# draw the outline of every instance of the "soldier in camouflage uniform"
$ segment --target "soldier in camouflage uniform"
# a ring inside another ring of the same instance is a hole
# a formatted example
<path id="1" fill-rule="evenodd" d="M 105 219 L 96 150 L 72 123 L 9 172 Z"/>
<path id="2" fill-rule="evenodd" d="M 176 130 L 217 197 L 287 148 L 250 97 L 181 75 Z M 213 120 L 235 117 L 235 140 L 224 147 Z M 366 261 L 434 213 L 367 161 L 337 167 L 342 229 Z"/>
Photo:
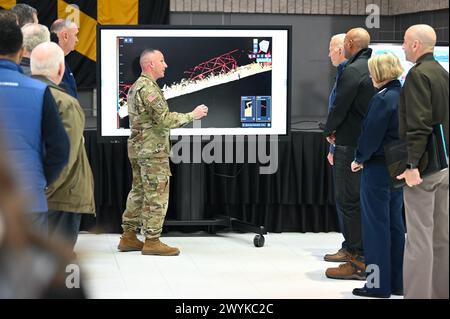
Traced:
<path id="1" fill-rule="evenodd" d="M 128 106 L 131 134 L 128 140 L 128 154 L 132 169 L 133 177 L 132 188 L 128 196 L 126 209 L 123 215 L 123 234 L 118 249 L 122 251 L 132 251 L 141 250 L 143 255 L 159 255 L 170 256 L 179 254 L 179 249 L 165 245 L 159 239 L 167 209 L 169 198 L 169 179 L 171 175 L 169 163 L 170 143 L 170 129 L 180 127 L 194 120 L 199 119 L 207 115 L 208 109 L 205 105 L 199 105 L 190 113 L 182 114 L 169 111 L 168 105 L 156 81 L 163 77 L 167 65 L 161 52 L 153 49 L 147 49 L 141 55 L 140 60 L 142 74 L 129 90 L 128 97 Z M 145 244 L 138 240 L 136 233 L 141 228 L 146 238 Z"/>

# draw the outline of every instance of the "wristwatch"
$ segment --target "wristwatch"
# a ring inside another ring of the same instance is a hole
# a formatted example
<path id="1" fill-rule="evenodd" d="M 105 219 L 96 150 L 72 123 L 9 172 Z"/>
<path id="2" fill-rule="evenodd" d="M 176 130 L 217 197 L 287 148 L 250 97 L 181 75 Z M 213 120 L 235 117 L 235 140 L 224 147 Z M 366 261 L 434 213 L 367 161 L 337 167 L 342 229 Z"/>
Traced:
<path id="1" fill-rule="evenodd" d="M 411 163 L 407 163 L 406 165 L 407 169 L 413 170 L 411 169 L 417 169 L 418 167 L 418 165 Z"/>

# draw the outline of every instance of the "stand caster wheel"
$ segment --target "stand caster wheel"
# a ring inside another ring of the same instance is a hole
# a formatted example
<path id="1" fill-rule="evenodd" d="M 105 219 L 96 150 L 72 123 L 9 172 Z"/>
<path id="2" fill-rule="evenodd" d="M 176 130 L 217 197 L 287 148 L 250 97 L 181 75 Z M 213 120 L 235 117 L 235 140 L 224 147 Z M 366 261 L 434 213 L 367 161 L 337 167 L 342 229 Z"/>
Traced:
<path id="1" fill-rule="evenodd" d="M 259 235 L 259 234 L 254 237 L 254 246 L 257 247 L 263 247 L 265 242 L 265 239 L 263 235 Z"/>

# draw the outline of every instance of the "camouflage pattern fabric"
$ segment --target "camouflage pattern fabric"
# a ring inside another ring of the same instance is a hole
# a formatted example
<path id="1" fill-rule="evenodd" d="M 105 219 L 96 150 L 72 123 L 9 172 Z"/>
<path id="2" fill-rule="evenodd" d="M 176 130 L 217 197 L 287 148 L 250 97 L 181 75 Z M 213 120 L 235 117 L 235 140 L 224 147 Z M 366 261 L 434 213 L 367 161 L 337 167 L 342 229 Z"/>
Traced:
<path id="1" fill-rule="evenodd" d="M 170 129 L 179 127 L 193 121 L 192 113 L 182 114 L 174 112 L 170 112 L 162 91 L 153 79 L 143 73 L 130 89 L 128 96 L 128 109 L 131 134 L 128 140 L 128 155 L 131 164 L 133 177 L 132 188 L 128 196 L 126 209 L 123 215 L 123 222 L 122 227 L 124 231 L 141 229 L 147 238 L 155 238 L 160 236 L 169 201 L 169 179 L 171 175 L 169 162 L 170 146 Z"/>
<path id="2" fill-rule="evenodd" d="M 128 95 L 128 110 L 130 122 L 131 135 L 128 141 L 128 154 L 129 158 L 168 158 L 170 150 L 170 129 L 180 127 L 192 121 L 193 117 L 192 113 L 182 114 L 169 111 L 168 105 L 159 86 L 148 76 L 143 74 L 133 85 L 130 89 Z"/>
<path id="3" fill-rule="evenodd" d="M 141 229 L 147 238 L 155 238 L 160 236 L 165 217 L 167 210 L 169 198 L 169 176 L 161 173 L 161 167 L 164 170 L 165 163 L 161 162 L 159 163 L 146 159 L 130 159 L 133 173 L 133 181 L 132 188 L 128 195 L 126 209 L 123 215 L 123 226 L 124 231 Z"/>

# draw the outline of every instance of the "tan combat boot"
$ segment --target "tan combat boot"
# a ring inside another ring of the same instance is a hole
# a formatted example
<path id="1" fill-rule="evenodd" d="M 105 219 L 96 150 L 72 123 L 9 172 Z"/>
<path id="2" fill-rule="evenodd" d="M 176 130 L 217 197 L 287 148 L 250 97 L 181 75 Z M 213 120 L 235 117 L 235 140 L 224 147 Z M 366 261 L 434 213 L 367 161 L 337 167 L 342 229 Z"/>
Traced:
<path id="1" fill-rule="evenodd" d="M 118 246 L 118 250 L 124 252 L 135 251 L 139 251 L 143 249 L 144 243 L 138 239 L 135 232 L 133 231 L 125 231 L 121 237 L 121 238 L 120 242 Z"/>
<path id="2" fill-rule="evenodd" d="M 171 256 L 175 256 L 180 254 L 180 250 L 177 248 L 168 246 L 160 241 L 159 238 L 153 238 L 151 239 L 146 239 L 145 242 L 144 246 L 142 249 L 142 255 L 150 255 Z"/>

